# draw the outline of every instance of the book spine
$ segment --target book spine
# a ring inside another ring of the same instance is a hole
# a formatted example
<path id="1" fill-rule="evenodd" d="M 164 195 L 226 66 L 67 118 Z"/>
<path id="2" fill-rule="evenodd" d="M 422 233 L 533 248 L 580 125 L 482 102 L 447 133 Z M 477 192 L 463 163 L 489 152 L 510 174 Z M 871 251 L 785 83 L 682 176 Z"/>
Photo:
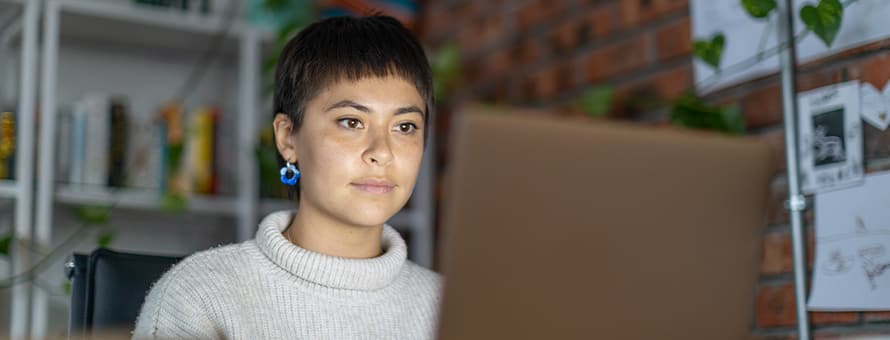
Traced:
<path id="1" fill-rule="evenodd" d="M 163 170 L 164 190 L 169 194 L 175 196 L 183 196 L 188 192 L 189 186 L 189 182 L 186 176 L 187 173 L 185 168 L 187 164 L 183 155 L 185 151 L 185 132 L 183 112 L 182 104 L 174 103 L 165 106 L 161 111 L 164 127 L 163 131 L 165 135 L 162 152 L 163 156 L 164 172 Z"/>
<path id="2" fill-rule="evenodd" d="M 87 97 L 87 117 L 85 154 L 84 184 L 92 186 L 106 186 L 108 175 L 108 155 L 109 127 L 108 120 L 110 108 L 108 96 L 100 94 L 94 94 Z"/>
<path id="3" fill-rule="evenodd" d="M 1 113 L 0 114 L 0 179 L 13 179 L 15 176 L 14 172 L 15 166 L 16 132 L 17 132 L 15 116 L 13 112 L 6 111 Z"/>
<path id="4" fill-rule="evenodd" d="M 125 184 L 125 163 L 128 143 L 127 132 L 127 126 L 128 122 L 126 102 L 121 98 L 114 98 L 110 104 L 110 120 L 109 143 L 108 177 L 107 184 L 110 187 L 123 187 Z"/>
<path id="5" fill-rule="evenodd" d="M 214 168 L 213 164 L 214 154 L 214 132 L 216 128 L 216 117 L 215 110 L 208 108 L 201 108 L 192 114 L 188 146 L 188 154 L 190 178 L 192 179 L 192 190 L 197 193 L 208 194 L 214 194 Z"/>
<path id="6" fill-rule="evenodd" d="M 56 158 L 56 174 L 55 178 L 62 179 L 68 179 L 71 165 L 71 160 L 72 156 L 71 147 L 73 128 L 72 119 L 73 121 L 73 112 L 69 110 L 62 110 L 58 115 L 56 140 L 57 146 L 56 150 L 59 150 L 58 155 Z"/>
<path id="7" fill-rule="evenodd" d="M 76 105 L 72 115 L 72 128 L 70 148 L 71 157 L 70 161 L 69 178 L 69 183 L 79 185 L 83 184 L 84 178 L 84 171 L 86 152 L 85 153 L 86 135 L 86 119 L 87 109 L 85 101 L 79 101 Z"/>

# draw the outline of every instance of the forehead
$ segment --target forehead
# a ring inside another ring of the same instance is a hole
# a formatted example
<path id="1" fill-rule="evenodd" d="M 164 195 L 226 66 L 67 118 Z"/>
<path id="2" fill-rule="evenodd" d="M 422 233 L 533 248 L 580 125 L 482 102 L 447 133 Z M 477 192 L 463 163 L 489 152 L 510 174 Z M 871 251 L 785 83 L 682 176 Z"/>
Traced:
<path id="1" fill-rule="evenodd" d="M 325 87 L 311 100 L 309 104 L 323 105 L 346 99 L 370 105 L 396 105 L 400 106 L 409 105 L 423 106 L 424 102 L 422 97 L 417 88 L 410 82 L 401 77 L 394 76 L 378 77 L 366 77 L 355 80 L 342 79 L 333 81 Z"/>

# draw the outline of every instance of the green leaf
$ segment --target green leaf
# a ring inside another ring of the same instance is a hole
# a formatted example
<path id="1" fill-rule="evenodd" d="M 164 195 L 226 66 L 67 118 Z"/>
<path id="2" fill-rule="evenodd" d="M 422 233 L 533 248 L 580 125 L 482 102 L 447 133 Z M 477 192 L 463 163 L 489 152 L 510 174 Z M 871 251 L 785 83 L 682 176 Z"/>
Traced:
<path id="1" fill-rule="evenodd" d="M 62 286 L 62 290 L 66 295 L 70 295 L 72 291 L 72 285 L 71 281 L 67 281 L 67 280 L 63 282 Z"/>
<path id="2" fill-rule="evenodd" d="M 843 7 L 839 0 L 820 0 L 817 6 L 809 4 L 801 8 L 800 13 L 800 18 L 807 28 L 814 33 L 825 43 L 826 47 L 830 48 L 839 31 L 841 26 L 843 15 Z"/>
<path id="3" fill-rule="evenodd" d="M 12 242 L 13 238 L 13 233 L 14 232 L 10 231 L 0 239 L 0 255 L 9 256 L 10 252 L 10 246 Z"/>
<path id="4" fill-rule="evenodd" d="M 719 72 L 721 60 L 725 45 L 725 36 L 721 33 L 717 33 L 709 40 L 704 39 L 694 41 L 693 50 L 695 56 L 714 68 L 715 72 Z"/>
<path id="5" fill-rule="evenodd" d="M 608 114 L 611 109 L 614 93 L 614 88 L 610 86 L 596 86 L 586 90 L 582 96 L 581 101 L 581 106 L 583 111 L 592 117 L 599 117 Z"/>
<path id="6" fill-rule="evenodd" d="M 776 0 L 741 0 L 741 3 L 744 9 L 753 17 L 759 19 L 767 18 L 772 11 L 776 9 L 777 5 Z"/>
<path id="7" fill-rule="evenodd" d="M 263 3 L 263 7 L 269 10 L 280 10 L 284 6 L 286 2 L 283 0 L 264 0 Z"/>
<path id="8" fill-rule="evenodd" d="M 716 106 L 707 104 L 700 98 L 692 94 L 685 94 L 675 99 L 671 110 L 670 117 L 673 124 L 691 128 L 718 131 L 733 134 L 740 134 L 744 133 L 745 123 L 740 109 L 736 106 Z"/>
<path id="9" fill-rule="evenodd" d="M 449 43 L 441 48 L 438 52 L 431 57 L 431 66 L 433 75 L 434 87 L 434 94 L 437 100 L 445 100 L 451 87 L 453 86 L 461 72 L 461 55 L 460 50 L 457 45 L 453 43 Z"/>
<path id="10" fill-rule="evenodd" d="M 105 231 L 99 235 L 98 236 L 97 240 L 97 244 L 99 248 L 108 248 L 110 244 L 113 240 L 114 238 L 114 234 L 110 231 Z"/>
<path id="11" fill-rule="evenodd" d="M 94 225 L 105 224 L 107 223 L 111 212 L 111 206 L 105 205 L 85 205 L 83 206 L 79 206 L 74 208 L 75 215 L 82 223 Z"/>
<path id="12" fill-rule="evenodd" d="M 729 105 L 731 106 L 724 107 L 722 111 L 722 115 L 724 119 L 725 132 L 728 132 L 734 134 L 744 134 L 746 125 L 742 111 L 740 107 L 736 105 Z"/>

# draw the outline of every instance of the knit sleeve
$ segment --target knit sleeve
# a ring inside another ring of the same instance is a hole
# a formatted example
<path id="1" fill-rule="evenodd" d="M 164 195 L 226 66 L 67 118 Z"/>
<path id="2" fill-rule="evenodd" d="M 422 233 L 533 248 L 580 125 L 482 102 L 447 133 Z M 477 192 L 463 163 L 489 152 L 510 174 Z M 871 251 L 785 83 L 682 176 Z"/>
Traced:
<path id="1" fill-rule="evenodd" d="M 180 263 L 165 274 L 152 288 L 146 298 L 136 322 L 132 339 L 218 339 L 222 338 L 214 324 L 206 308 L 202 308 L 201 297 L 205 292 L 200 291 L 200 286 L 190 283 L 192 275 L 188 274 L 189 263 Z"/>

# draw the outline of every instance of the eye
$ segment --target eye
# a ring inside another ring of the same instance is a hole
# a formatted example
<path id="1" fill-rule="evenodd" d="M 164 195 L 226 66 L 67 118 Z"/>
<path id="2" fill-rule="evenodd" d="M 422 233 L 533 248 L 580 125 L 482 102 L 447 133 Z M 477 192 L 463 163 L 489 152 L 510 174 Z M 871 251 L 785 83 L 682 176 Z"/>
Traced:
<path id="1" fill-rule="evenodd" d="M 338 120 L 338 124 L 342 127 L 349 129 L 356 129 L 363 128 L 363 126 L 360 120 L 353 118 L 345 118 Z"/>
<path id="2" fill-rule="evenodd" d="M 418 128 L 416 124 L 408 122 L 404 122 L 406 123 L 401 123 L 395 126 L 394 129 L 396 131 L 407 135 L 414 134 Z"/>

